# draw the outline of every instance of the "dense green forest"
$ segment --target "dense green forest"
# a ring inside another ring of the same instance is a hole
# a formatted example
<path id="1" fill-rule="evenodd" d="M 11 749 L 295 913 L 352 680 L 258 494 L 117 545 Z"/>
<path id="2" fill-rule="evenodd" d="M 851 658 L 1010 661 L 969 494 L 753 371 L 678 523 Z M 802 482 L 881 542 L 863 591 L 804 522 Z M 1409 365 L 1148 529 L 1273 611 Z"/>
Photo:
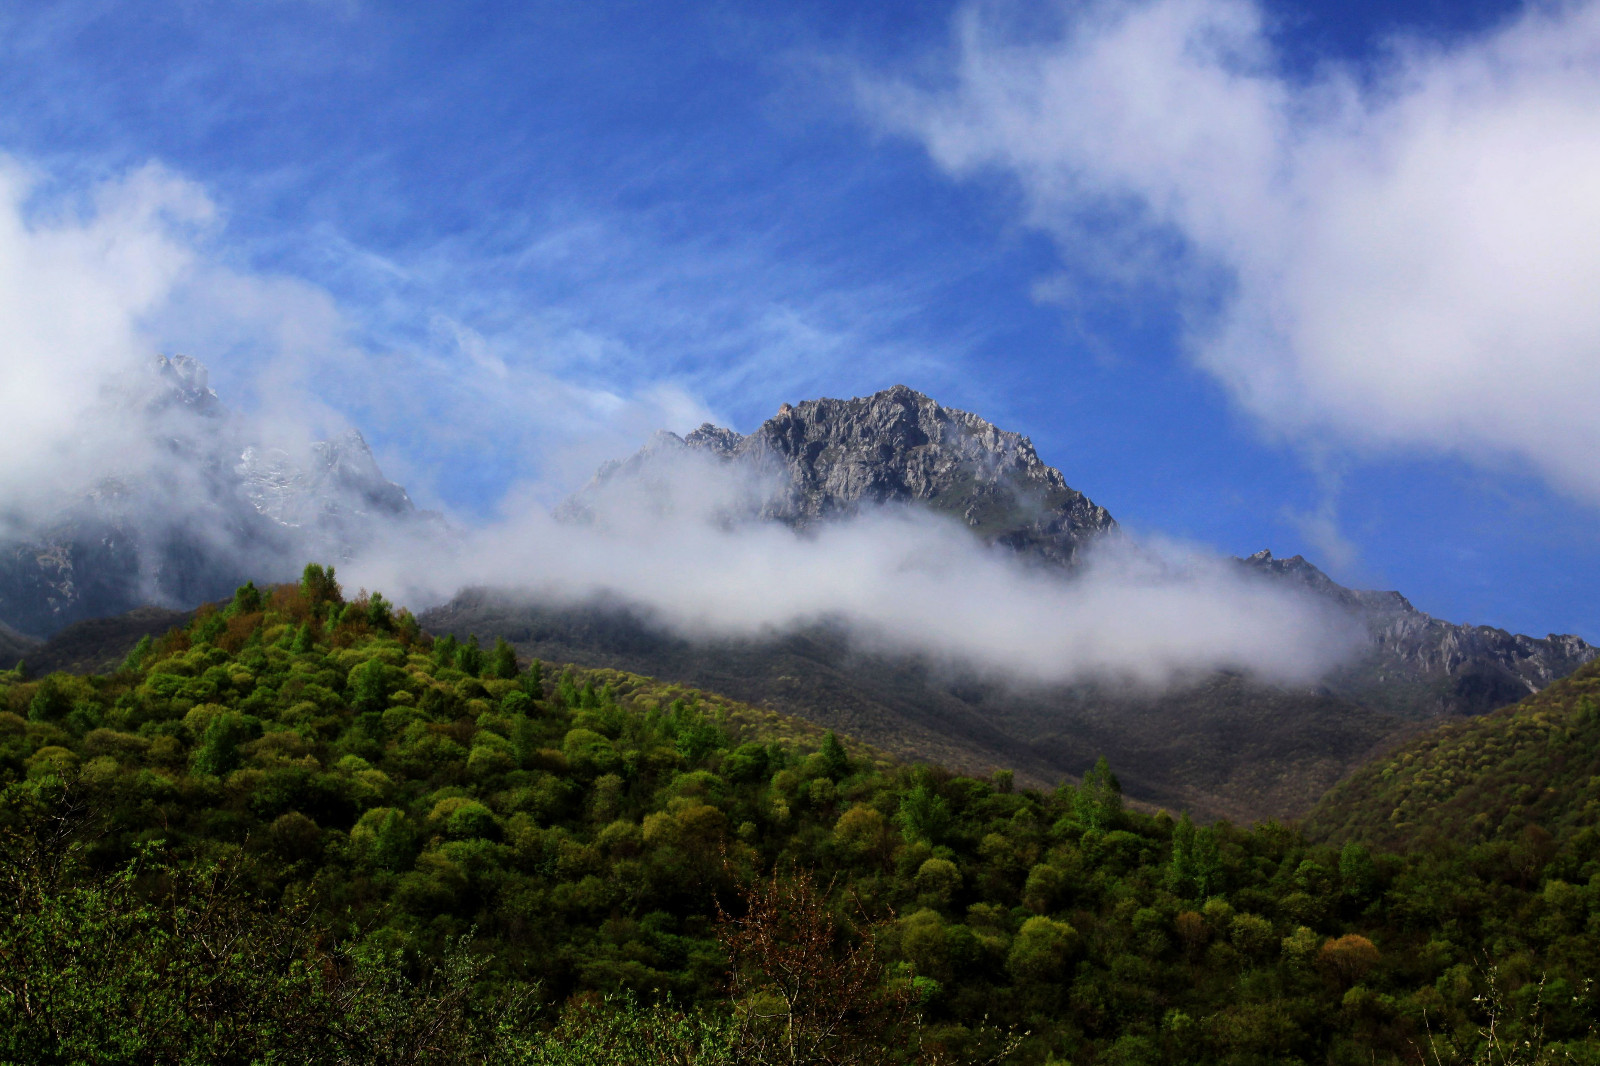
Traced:
<path id="1" fill-rule="evenodd" d="M 1388 846 L 1512 840 L 1522 834 L 1551 834 L 1570 850 L 1595 855 L 1600 836 L 1600 662 L 1592 663 L 1515 705 L 1430 732 L 1352 775 L 1324 797 L 1309 819 L 1311 834 Z"/>
<path id="2" fill-rule="evenodd" d="M 311 566 L 299 586 L 246 588 L 97 677 L 0 673 L 0 1062 L 958 1063 L 1597 1063 L 1595 959 L 1600 958 L 1600 856 L 1577 821 L 1394 853 L 1367 850 L 1354 811 L 1312 843 L 1294 827 L 1209 825 L 1128 808 L 1109 766 L 1047 792 L 892 762 L 799 722 L 626 674 L 519 664 L 509 647 L 431 638 L 376 593 L 345 600 L 332 572 Z M 1545 746 L 1595 745 L 1574 725 Z"/>

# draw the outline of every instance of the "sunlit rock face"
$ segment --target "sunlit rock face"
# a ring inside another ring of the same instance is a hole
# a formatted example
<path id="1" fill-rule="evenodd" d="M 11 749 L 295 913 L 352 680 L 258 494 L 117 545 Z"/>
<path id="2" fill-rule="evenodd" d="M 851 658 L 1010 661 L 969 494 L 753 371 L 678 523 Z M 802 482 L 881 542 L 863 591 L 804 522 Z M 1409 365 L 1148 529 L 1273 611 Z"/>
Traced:
<path id="1" fill-rule="evenodd" d="M 8 535 L 0 544 L 0 619 L 25 633 L 46 636 L 72 622 L 126 611 L 142 604 L 188 606 L 225 595 L 244 580 L 287 579 L 309 559 L 342 561 L 391 528 L 432 518 L 417 511 L 403 488 L 385 479 L 363 438 L 355 432 L 296 451 L 257 443 L 209 385 L 206 366 L 186 356 L 160 357 L 146 370 L 117 382 L 97 408 L 96 419 L 115 425 L 138 459 L 107 455 L 105 472 L 83 485 L 61 485 L 58 505 L 42 514 L 6 515 Z"/>
<path id="2" fill-rule="evenodd" d="M 778 414 L 747 436 L 708 423 L 682 438 L 663 431 L 631 459 L 607 465 L 567 507 L 567 514 L 590 514 L 607 492 L 628 481 L 649 483 L 661 479 L 663 466 L 688 453 L 738 468 L 744 488 L 731 508 L 737 517 L 771 519 L 798 527 L 850 514 L 865 505 L 910 503 L 958 518 L 988 541 L 1055 562 L 1072 564 L 1090 541 L 1116 528 L 1109 513 L 1069 486 L 1058 470 L 1041 462 L 1027 437 L 1000 429 L 977 415 L 947 407 L 903 385 L 867 397 L 844 400 L 823 399 L 782 406 Z"/>

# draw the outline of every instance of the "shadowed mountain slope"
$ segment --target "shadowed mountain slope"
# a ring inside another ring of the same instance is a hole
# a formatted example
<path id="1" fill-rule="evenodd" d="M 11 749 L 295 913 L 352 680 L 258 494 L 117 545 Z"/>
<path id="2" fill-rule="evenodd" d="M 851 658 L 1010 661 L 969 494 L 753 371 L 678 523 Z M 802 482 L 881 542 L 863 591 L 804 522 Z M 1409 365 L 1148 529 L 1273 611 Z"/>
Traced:
<path id="1" fill-rule="evenodd" d="M 115 670 L 144 637 L 155 638 L 188 622 L 194 613 L 147 606 L 119 615 L 76 622 L 65 627 L 29 652 L 26 657 L 29 675 L 37 677 L 58 671 L 80 674 L 106 673 Z"/>
<path id="2" fill-rule="evenodd" d="M 38 639 L 19 632 L 8 625 L 0 622 L 0 663 L 12 665 L 30 655 L 41 643 Z"/>

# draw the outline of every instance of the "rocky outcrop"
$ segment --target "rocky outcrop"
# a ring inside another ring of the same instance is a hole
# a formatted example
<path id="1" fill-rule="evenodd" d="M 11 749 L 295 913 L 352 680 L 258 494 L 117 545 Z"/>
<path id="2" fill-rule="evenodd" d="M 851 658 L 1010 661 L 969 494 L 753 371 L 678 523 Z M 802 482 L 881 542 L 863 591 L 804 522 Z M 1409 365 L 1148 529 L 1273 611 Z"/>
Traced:
<path id="1" fill-rule="evenodd" d="M 1355 590 L 1338 585 L 1300 555 L 1281 560 L 1264 550 L 1241 561 L 1244 568 L 1301 586 L 1348 609 L 1364 623 L 1369 639 L 1365 653 L 1326 679 L 1331 688 L 1407 718 L 1478 714 L 1515 702 L 1565 676 L 1600 655 L 1600 650 L 1575 635 L 1527 636 L 1492 627 L 1454 624 L 1418 611 L 1400 592 Z"/>
<path id="2" fill-rule="evenodd" d="M 1000 429 L 977 415 L 944 406 L 903 385 L 864 398 L 823 399 L 782 406 L 778 414 L 747 436 L 707 423 L 683 438 L 661 432 L 635 457 L 603 467 L 592 484 L 565 509 L 569 516 L 586 513 L 586 500 L 620 480 L 650 480 L 663 464 L 686 452 L 727 464 L 745 477 L 734 517 L 774 520 L 799 527 L 849 514 L 865 505 L 907 503 L 959 518 L 986 540 L 1050 561 L 1071 564 L 1092 539 L 1116 528 L 1109 513 L 1069 486 L 1059 471 L 1041 461 L 1027 437 Z"/>

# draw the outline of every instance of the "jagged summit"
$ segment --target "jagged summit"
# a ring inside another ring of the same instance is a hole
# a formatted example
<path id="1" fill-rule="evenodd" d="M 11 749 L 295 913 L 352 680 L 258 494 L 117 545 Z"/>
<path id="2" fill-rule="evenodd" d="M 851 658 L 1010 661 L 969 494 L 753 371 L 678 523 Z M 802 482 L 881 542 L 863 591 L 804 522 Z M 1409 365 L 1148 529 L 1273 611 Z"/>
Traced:
<path id="1" fill-rule="evenodd" d="M 178 406 L 193 412 L 211 416 L 219 416 L 225 413 L 218 394 L 209 386 L 209 369 L 200 361 L 181 354 L 158 356 L 155 363 L 156 377 L 159 387 L 151 403 L 152 407 Z"/>
<path id="2" fill-rule="evenodd" d="M 902 384 L 864 398 L 811 400 L 781 406 L 778 414 L 747 435 L 707 423 L 684 437 L 659 432 L 634 458 L 602 468 L 591 490 L 622 477 L 647 475 L 647 467 L 658 458 L 682 448 L 744 467 L 773 487 L 755 502 L 759 517 L 801 526 L 877 503 L 915 503 L 959 518 L 986 540 L 1059 563 L 1073 563 L 1090 540 L 1115 528 L 1111 514 L 1068 485 L 1059 471 L 1041 461 L 1028 437 L 1001 429 L 975 414 L 945 406 Z"/>
<path id="3" fill-rule="evenodd" d="M 1270 550 L 1264 549 L 1241 560 L 1248 569 L 1292 581 L 1312 591 L 1335 600 L 1348 607 L 1364 612 L 1415 611 L 1412 605 L 1400 592 L 1390 590 L 1380 591 L 1351 589 L 1337 584 L 1320 569 L 1300 555 L 1277 559 Z"/>
<path id="4" fill-rule="evenodd" d="M 1247 569 L 1295 584 L 1346 608 L 1362 620 L 1370 638 L 1365 656 L 1329 678 L 1333 687 L 1371 703 L 1395 708 L 1399 702 L 1428 713 L 1475 714 L 1524 698 L 1599 656 L 1600 651 L 1575 635 L 1525 636 L 1494 627 L 1448 623 L 1419 610 L 1397 591 L 1356 590 L 1341 586 L 1300 555 L 1280 560 L 1264 549 L 1240 561 Z"/>

